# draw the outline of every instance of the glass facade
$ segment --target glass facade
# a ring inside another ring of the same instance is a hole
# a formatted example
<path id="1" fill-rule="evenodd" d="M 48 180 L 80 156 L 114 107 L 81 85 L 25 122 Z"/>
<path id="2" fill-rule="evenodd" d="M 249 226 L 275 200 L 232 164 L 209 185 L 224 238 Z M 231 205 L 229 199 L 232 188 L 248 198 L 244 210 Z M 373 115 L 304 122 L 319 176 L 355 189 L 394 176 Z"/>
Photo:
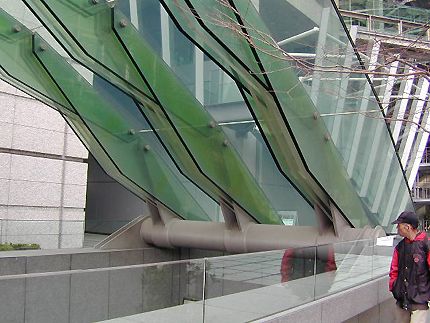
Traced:
<path id="1" fill-rule="evenodd" d="M 44 25 L 33 32 L 4 12 L 0 16 L 0 33 L 1 77 L 59 110 L 73 126 L 102 167 L 119 182 L 143 199 L 162 204 L 182 218 L 192 220 L 219 221 L 220 203 L 240 207 L 259 223 L 287 225 L 317 226 L 315 207 L 329 216 L 334 205 L 352 226 L 381 225 L 391 231 L 390 223 L 400 210 L 412 208 L 409 191 L 383 113 L 379 107 L 370 78 L 361 72 L 362 64 L 355 54 L 349 38 L 331 1 L 317 0 L 314 8 L 288 0 L 260 1 L 181 0 L 103 1 L 23 0 L 20 4 L 29 8 Z M 55 40 L 45 39 L 48 31 Z"/>

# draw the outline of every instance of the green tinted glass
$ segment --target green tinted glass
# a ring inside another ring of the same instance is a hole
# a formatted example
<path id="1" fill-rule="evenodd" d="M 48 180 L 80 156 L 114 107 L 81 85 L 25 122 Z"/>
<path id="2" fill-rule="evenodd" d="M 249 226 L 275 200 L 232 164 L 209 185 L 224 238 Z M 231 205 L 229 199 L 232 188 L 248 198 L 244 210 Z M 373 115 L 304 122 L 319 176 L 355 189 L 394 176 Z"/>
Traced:
<path id="1" fill-rule="evenodd" d="M 214 121 L 197 100 L 182 84 L 165 63 L 140 36 L 133 26 L 122 26 L 121 21 L 125 21 L 126 17 L 122 13 L 115 11 L 114 30 L 149 83 L 165 111 L 183 139 L 204 173 L 215 182 L 243 207 L 256 217 L 259 221 L 267 223 L 279 223 L 279 219 L 272 209 L 266 197 L 259 187 L 221 128 L 215 125 Z"/>
<path id="2" fill-rule="evenodd" d="M 103 101 L 91 87 L 66 61 L 44 44 L 40 44 L 40 38 L 31 34 L 28 30 L 2 11 L 0 15 L 2 42 L 0 52 L 1 58 L 2 78 L 29 93 L 57 107 L 83 140 L 87 147 L 97 158 L 99 162 L 109 174 L 139 196 L 146 198 L 148 192 L 185 218 L 192 219 L 209 219 L 206 213 L 195 201 L 188 191 L 172 172 L 172 167 L 167 167 L 154 150 L 154 139 L 151 131 L 145 123 L 140 124 L 137 116 L 142 118 L 142 114 L 133 112 L 133 102 L 127 106 L 118 104 L 119 111 L 113 111 L 112 106 Z M 130 139 L 138 126 L 146 126 L 146 133 L 142 132 L 143 139 Z M 43 58 L 62 67 L 46 71 L 46 61 L 43 66 L 37 58 Z M 60 81 L 53 76 L 60 71 L 63 78 L 67 79 L 67 91 L 63 91 Z M 71 98 L 75 100 L 79 99 L 87 104 L 80 104 L 75 114 L 73 111 Z M 111 86 L 109 93 L 115 93 L 115 89 Z M 150 146 L 146 146 L 146 142 L 150 142 Z M 145 150 L 149 154 L 142 154 Z M 202 200 L 202 193 L 198 196 Z M 128 121 L 130 126 L 123 122 Z M 138 111 L 135 105 L 134 110 Z"/>
<path id="3" fill-rule="evenodd" d="M 83 0 L 70 1 L 64 0 L 56 1 L 24 0 L 22 1 L 38 15 L 46 17 L 52 17 L 55 13 L 55 18 L 44 19 L 44 24 L 52 32 L 54 36 L 68 52 L 68 54 L 78 60 L 85 58 L 85 65 L 96 72 L 102 72 L 104 77 L 114 84 L 122 88 L 126 88 L 127 92 L 135 96 L 144 96 L 148 100 L 154 100 L 146 85 L 130 60 L 125 56 L 121 45 L 111 31 L 110 18 L 111 13 L 109 3 Z M 70 28 L 66 30 L 58 26 L 58 22 Z M 86 43 L 85 47 L 81 47 L 81 43 Z M 59 21 L 54 21 L 56 17 Z"/>
<path id="4" fill-rule="evenodd" d="M 202 110 L 198 103 L 178 81 L 154 52 L 148 51 L 147 45 L 141 43 L 137 33 L 133 29 L 128 27 L 128 22 L 124 20 L 122 16 L 115 14 L 117 19 L 114 24 L 115 28 L 112 33 L 121 34 L 121 38 L 112 42 L 113 47 L 121 40 L 127 51 L 139 67 L 143 77 L 148 81 L 161 104 L 157 106 L 139 98 L 141 105 L 152 124 L 179 165 L 186 171 L 188 176 L 214 194 L 228 201 L 232 198 L 237 203 L 245 209 L 259 221 L 266 223 L 279 223 L 279 219 L 261 190 L 255 182 L 246 167 L 226 140 L 225 136 L 218 127 L 211 128 L 212 120 L 209 115 Z M 86 23 L 88 17 L 93 16 L 92 28 L 84 27 L 91 31 L 100 26 L 107 26 L 113 22 L 97 24 L 98 19 L 108 19 L 108 14 L 100 14 L 104 10 L 111 13 L 111 9 L 107 7 L 86 11 L 88 2 L 83 3 L 77 2 L 72 6 L 60 8 L 57 2 L 44 2 L 55 14 L 55 18 L 68 28 L 67 32 L 73 35 L 80 46 L 86 48 L 88 39 L 81 36 L 81 29 L 73 25 L 68 19 L 60 18 L 84 14 Z M 209 181 L 198 174 L 192 166 L 186 152 L 182 147 L 184 143 L 198 166 Z M 109 47 L 111 39 L 104 37 L 103 42 L 103 48 Z M 110 64 L 109 60 L 103 62 L 104 58 L 102 54 L 98 59 L 105 65 Z M 129 40 L 130 36 L 139 42 L 139 47 Z M 219 193 L 217 186 L 229 194 Z M 92 44 L 88 46 L 88 51 L 97 47 Z M 175 135 L 183 140 L 182 144 L 175 139 Z M 172 88 L 178 89 L 177 93 L 171 92 Z M 142 60 L 141 54 L 145 54 L 145 61 Z M 97 38 L 92 41 L 101 42 Z"/>
<path id="5" fill-rule="evenodd" d="M 209 219 L 205 213 L 174 175 L 158 155 L 153 143 L 152 132 L 145 123 L 142 115 L 135 105 L 122 105 L 117 101 L 115 106 L 104 99 L 94 90 L 92 86 L 57 54 L 36 36 L 35 43 L 35 53 L 58 86 L 78 112 L 85 124 L 108 152 L 113 161 L 125 175 L 154 196 L 160 198 L 166 206 L 188 219 Z M 46 48 L 40 51 L 41 46 Z"/>
<path id="6" fill-rule="evenodd" d="M 361 226 L 369 223 L 359 199 L 342 168 L 336 149 L 327 139 L 327 130 L 323 121 L 315 117 L 316 110 L 291 67 L 282 57 L 264 25 L 249 1 L 238 2 L 233 10 L 241 15 L 242 19 L 234 21 L 229 18 L 229 24 L 234 23 L 239 26 L 247 27 L 248 31 L 241 27 L 241 33 L 236 33 L 235 41 L 247 46 L 252 47 L 255 54 L 253 60 L 259 60 L 264 71 L 265 80 L 269 82 L 273 89 L 264 88 L 254 76 L 262 71 L 252 70 L 252 63 L 244 61 L 239 62 L 234 60 L 226 48 L 232 46 L 230 38 L 211 37 L 207 30 L 217 33 L 217 28 L 212 29 L 210 24 L 203 20 L 199 23 L 206 23 L 205 29 L 198 24 L 183 23 L 193 17 L 190 13 L 184 14 L 184 7 L 171 3 L 168 7 L 181 22 L 181 26 L 188 31 L 190 36 L 199 41 L 205 38 L 205 44 L 210 48 L 209 53 L 216 56 L 218 61 L 228 65 L 227 69 L 236 71 L 236 78 L 243 83 L 247 89 L 259 95 L 258 99 L 254 96 L 255 101 L 263 101 L 265 106 L 270 107 L 266 112 L 259 111 L 259 115 L 272 115 L 266 120 L 277 120 L 265 122 L 268 126 L 266 136 L 270 141 L 271 146 L 277 156 L 278 162 L 285 165 L 283 160 L 294 160 L 308 169 L 311 175 L 305 176 L 308 182 L 307 186 L 312 187 L 318 198 L 312 200 L 316 203 L 327 200 L 318 185 L 318 181 L 329 194 L 334 201 L 356 226 Z M 274 141 L 290 143 L 289 151 L 296 152 L 286 159 L 285 149 L 279 150 L 280 146 Z M 253 46 L 249 46 L 247 39 L 252 38 Z M 243 64 L 250 72 L 244 71 Z M 288 167 L 283 171 L 288 174 Z M 254 105 L 255 111 L 260 108 Z M 212 1 L 214 7 L 217 1 Z M 289 169 L 295 169 L 292 164 Z M 249 35 L 245 35 L 245 30 Z M 250 22 L 253 26 L 249 27 Z"/>
<path id="7" fill-rule="evenodd" d="M 195 48 L 194 44 L 178 30 L 170 18 L 168 20 L 157 0 L 146 0 L 140 3 L 147 9 L 144 14 L 138 11 L 136 17 L 126 17 L 134 21 L 140 22 L 132 24 L 139 27 L 138 32 L 156 51 L 158 42 L 148 35 L 156 35 L 160 26 L 144 25 L 140 24 L 147 16 L 155 17 L 160 16 L 162 23 L 161 27 L 162 31 L 168 31 L 161 40 L 162 46 L 162 57 L 166 64 L 170 66 L 179 79 L 188 86 L 193 86 L 194 97 L 201 102 L 203 107 L 212 117 L 222 129 L 228 140 L 233 146 L 273 206 L 285 223 L 299 225 L 316 225 L 313 207 L 309 200 L 303 199 L 303 189 L 299 194 L 286 175 L 280 172 L 264 142 L 259 129 L 265 124 L 261 122 L 257 125 L 249 111 L 235 82 L 208 57 Z M 165 50 L 166 47 L 171 49 L 170 53 Z M 206 89 L 210 91 L 210 95 L 207 95 Z M 186 83 L 193 79 L 194 82 Z M 203 85 L 205 93 L 203 96 Z M 174 56 L 178 57 L 173 61 Z M 176 47 L 172 51 L 172 46 Z"/>
<path id="8" fill-rule="evenodd" d="M 358 226 L 371 222 L 381 223 L 368 207 L 361 204 L 367 200 L 362 198 L 354 180 L 351 181 L 342 153 L 331 141 L 329 133 L 334 122 L 325 116 L 330 113 L 330 108 L 335 106 L 336 93 L 342 90 L 338 82 L 336 87 L 329 90 L 332 96 L 324 95 L 323 88 L 328 86 L 326 82 L 321 82 L 321 88 L 309 85 L 309 96 L 318 102 L 316 111 L 296 76 L 306 76 L 306 72 L 295 70 L 288 60 L 297 61 L 278 50 L 278 46 L 273 40 L 283 44 L 289 43 L 289 38 L 301 32 L 305 35 L 289 47 L 293 54 L 302 53 L 304 57 L 310 57 L 319 50 L 331 58 L 332 67 L 334 64 L 334 57 L 338 57 L 346 47 L 347 39 L 337 17 L 330 17 L 333 13 L 333 8 L 322 1 L 317 3 L 322 10 L 307 10 L 304 5 L 302 13 L 299 6 L 291 4 L 287 1 L 259 2 L 258 12 L 249 1 L 234 1 L 224 6 L 235 13 L 236 21 L 231 20 L 231 16 L 223 15 L 226 21 L 217 23 L 226 25 L 237 36 L 237 40 L 246 43 L 248 38 L 256 54 L 253 58 L 260 61 L 266 76 L 276 95 L 277 105 L 294 135 L 307 166 L 312 174 L 354 224 Z M 228 52 L 221 49 L 231 47 L 229 37 L 216 37 L 217 27 L 213 27 L 209 19 L 187 24 L 184 21 L 192 21 L 193 14 L 183 8 L 190 8 L 189 3 L 179 5 L 166 1 L 168 8 L 188 34 L 196 40 L 207 46 L 209 54 L 217 56 L 218 61 L 231 62 L 231 58 L 225 59 Z M 227 69 L 234 67 L 248 88 L 255 87 L 255 81 L 252 85 L 239 66 L 243 63 L 252 70 L 252 64 L 243 61 L 227 67 Z M 323 36 L 330 40 L 326 42 L 330 47 L 318 49 L 316 43 L 320 44 Z M 268 104 L 260 88 L 257 92 Z M 316 121 L 311 120 L 320 114 L 324 117 Z M 281 134 L 279 127 L 277 132 L 272 130 L 271 135 Z M 206 16 L 216 16 L 216 12 L 206 13 Z M 292 15 L 295 19 L 285 19 L 286 15 Z M 199 28 L 198 23 L 205 24 L 205 28 Z M 314 79 L 317 80 L 318 73 L 313 73 Z M 199 5 L 192 1 L 195 10 Z M 262 17 L 269 29 L 261 21 Z M 240 31 L 231 27 L 240 27 Z"/>
<path id="9" fill-rule="evenodd" d="M 259 6 L 259 13 L 265 23 L 270 28 L 270 33 L 288 55 L 295 54 L 290 59 L 296 74 L 303 75 L 302 81 L 327 128 L 339 154 L 348 178 L 361 199 L 366 212 L 373 221 L 385 227 L 398 215 L 398 210 L 413 209 L 406 182 L 381 110 L 373 93 L 373 89 L 364 73 L 360 73 L 361 65 L 333 8 L 323 0 L 314 3 L 319 6 L 318 14 L 310 16 L 304 7 L 299 9 L 303 23 L 293 29 L 291 24 L 284 19 L 286 13 L 295 10 L 291 1 L 286 1 L 282 4 L 268 5 L 262 2 Z M 372 44 L 368 50 L 367 63 L 370 69 L 375 68 L 380 52 L 379 43 Z M 305 63 L 316 68 L 307 71 L 302 67 Z M 377 75 L 372 81 L 380 86 L 381 81 Z M 352 35 L 357 31 L 351 30 Z M 306 34 L 310 30 L 315 31 Z"/>

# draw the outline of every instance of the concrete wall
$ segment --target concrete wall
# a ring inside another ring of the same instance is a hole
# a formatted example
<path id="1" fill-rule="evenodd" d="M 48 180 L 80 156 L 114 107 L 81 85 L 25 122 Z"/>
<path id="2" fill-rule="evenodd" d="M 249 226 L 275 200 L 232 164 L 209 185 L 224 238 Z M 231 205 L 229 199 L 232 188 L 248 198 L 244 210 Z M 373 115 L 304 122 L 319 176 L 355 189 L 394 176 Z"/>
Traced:
<path id="1" fill-rule="evenodd" d="M 0 253 L 0 276 L 0 290 L 9 292 L 0 294 L 0 319 L 2 323 L 38 322 L 42 323 L 79 322 L 90 322 L 140 313 L 181 304 L 186 300 L 202 300 L 202 290 L 203 265 L 201 260 L 188 264 L 159 265 L 148 267 L 127 267 L 103 269 L 101 268 L 171 261 L 180 258 L 181 251 L 151 248 L 146 249 L 81 252 L 71 254 L 40 251 L 32 252 L 10 253 L 11 257 L 7 257 L 6 253 Z M 194 256 L 193 252 L 185 251 L 183 257 Z"/>
<path id="2" fill-rule="evenodd" d="M 42 248 L 60 248 L 81 247 L 83 242 L 87 168 L 87 151 L 66 123 L 59 113 L 5 83 L 0 81 L 0 242 L 25 243 L 39 243 Z"/>
<path id="3" fill-rule="evenodd" d="M 147 248 L 141 249 L 113 250 L 79 249 L 71 253 L 68 249 L 58 250 L 36 250 L 16 251 L 0 252 L 0 276 L 39 273 L 86 269 L 90 269 L 132 265 L 155 262 L 171 261 L 180 259 L 180 255 L 178 251 L 167 249 Z"/>
<path id="4" fill-rule="evenodd" d="M 105 173 L 91 155 L 88 157 L 88 177 L 86 209 L 85 215 L 86 231 L 96 233 L 110 234 L 131 221 L 137 217 L 146 213 L 146 203 L 119 184 Z"/>

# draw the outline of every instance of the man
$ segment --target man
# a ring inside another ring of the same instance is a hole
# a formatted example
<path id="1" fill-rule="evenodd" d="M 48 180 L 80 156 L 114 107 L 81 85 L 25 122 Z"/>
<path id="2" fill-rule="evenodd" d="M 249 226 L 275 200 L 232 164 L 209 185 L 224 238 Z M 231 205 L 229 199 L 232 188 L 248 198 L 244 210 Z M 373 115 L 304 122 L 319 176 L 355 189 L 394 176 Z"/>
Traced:
<path id="1" fill-rule="evenodd" d="M 402 241 L 395 247 L 390 270 L 389 288 L 397 302 L 396 311 L 396 318 L 397 322 L 425 323 L 427 315 L 428 305 L 430 298 L 430 255 L 426 233 L 418 230 L 418 219 L 416 213 L 409 211 L 405 211 L 400 214 L 398 219 L 392 223 L 397 225 L 397 230 L 399 235 L 403 237 Z"/>

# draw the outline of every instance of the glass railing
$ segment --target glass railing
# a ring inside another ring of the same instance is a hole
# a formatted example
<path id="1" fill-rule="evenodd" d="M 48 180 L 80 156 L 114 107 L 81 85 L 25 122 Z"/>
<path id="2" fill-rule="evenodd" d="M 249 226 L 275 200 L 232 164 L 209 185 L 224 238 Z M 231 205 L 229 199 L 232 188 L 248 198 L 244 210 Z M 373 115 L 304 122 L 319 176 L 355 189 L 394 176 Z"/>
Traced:
<path id="1" fill-rule="evenodd" d="M 399 4 L 401 3 L 389 3 L 386 1 L 373 1 L 351 0 L 339 0 L 339 9 L 358 12 L 363 13 L 370 15 L 382 16 L 387 17 L 400 19 L 408 21 L 424 23 L 428 23 L 430 19 L 430 7 L 427 3 L 427 8 L 415 7 L 404 5 Z"/>
<path id="2" fill-rule="evenodd" d="M 37 322 L 92 322 L 127 316 L 124 320 L 177 322 L 178 317 L 187 322 L 238 322 L 254 320 L 301 305 L 387 275 L 393 248 L 375 246 L 373 239 L 325 245 L 200 259 L 106 268 L 5 276 L 0 276 L 0 286 L 14 291 L 14 295 L 5 299 L 0 305 L 3 317 L 15 322 L 22 321 L 23 316 Z M 142 258 L 150 260 L 144 254 Z"/>
<path id="3" fill-rule="evenodd" d="M 423 199 L 426 200 L 430 199 L 430 188 L 422 187 L 413 187 L 412 190 L 412 195 L 415 200 L 419 200 Z"/>
<path id="4" fill-rule="evenodd" d="M 430 34 L 428 31 L 428 27 L 427 23 L 412 22 L 401 19 L 382 16 L 376 16 L 369 14 L 345 11 L 342 10 L 341 13 L 346 24 L 350 26 L 354 25 L 358 26 L 362 30 L 369 32 L 373 32 L 386 35 L 390 35 L 412 39 L 419 41 L 430 41 Z"/>

